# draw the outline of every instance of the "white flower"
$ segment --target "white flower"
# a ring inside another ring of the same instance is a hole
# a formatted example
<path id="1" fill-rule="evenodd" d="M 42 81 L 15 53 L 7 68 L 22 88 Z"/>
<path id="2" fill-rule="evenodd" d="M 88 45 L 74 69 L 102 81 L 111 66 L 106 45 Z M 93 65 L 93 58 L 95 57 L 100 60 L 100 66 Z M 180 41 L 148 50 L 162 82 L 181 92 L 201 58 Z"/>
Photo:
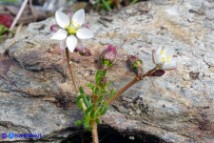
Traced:
<path id="1" fill-rule="evenodd" d="M 64 13 L 60 11 L 56 11 L 55 16 L 56 21 L 59 26 L 61 27 L 51 38 L 51 39 L 60 40 L 66 40 L 66 45 L 71 53 L 72 52 L 73 52 L 77 44 L 78 40 L 78 38 L 81 39 L 88 39 L 93 38 L 94 35 L 93 35 L 92 31 L 87 28 L 81 26 L 84 24 L 85 20 L 85 13 L 84 9 L 81 9 L 74 13 L 74 14 L 71 20 L 65 13 Z"/>
<path id="2" fill-rule="evenodd" d="M 155 65 L 156 63 L 156 68 L 166 70 L 172 70 L 176 68 L 177 64 L 177 57 L 176 57 L 174 49 L 170 48 L 163 48 L 161 47 L 156 50 L 158 51 L 153 51 L 153 61 Z"/>

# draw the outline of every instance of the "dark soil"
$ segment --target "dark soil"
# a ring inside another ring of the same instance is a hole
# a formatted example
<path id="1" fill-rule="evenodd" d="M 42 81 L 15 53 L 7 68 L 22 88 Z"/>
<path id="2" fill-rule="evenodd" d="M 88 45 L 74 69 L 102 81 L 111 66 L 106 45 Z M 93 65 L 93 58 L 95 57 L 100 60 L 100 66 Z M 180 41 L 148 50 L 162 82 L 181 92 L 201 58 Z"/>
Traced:
<path id="1" fill-rule="evenodd" d="M 105 126 L 100 126 L 98 131 L 99 133 L 99 139 L 100 143 L 166 143 L 166 142 L 155 136 L 146 134 L 144 133 L 139 133 L 128 131 L 123 132 L 121 133 L 109 127 Z M 91 136 L 90 132 L 83 132 L 85 133 L 80 133 L 74 136 L 72 136 L 61 142 L 62 143 L 92 143 L 91 140 Z"/>

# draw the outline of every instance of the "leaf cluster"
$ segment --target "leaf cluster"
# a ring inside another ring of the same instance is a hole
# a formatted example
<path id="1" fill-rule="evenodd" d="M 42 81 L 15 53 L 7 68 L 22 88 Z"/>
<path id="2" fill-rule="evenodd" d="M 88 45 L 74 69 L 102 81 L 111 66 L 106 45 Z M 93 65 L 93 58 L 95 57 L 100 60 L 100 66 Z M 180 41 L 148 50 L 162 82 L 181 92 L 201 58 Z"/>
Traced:
<path id="1" fill-rule="evenodd" d="M 6 27 L 4 25 L 0 24 L 0 36 L 7 32 L 10 32 L 10 30 Z"/>
<path id="2" fill-rule="evenodd" d="M 91 89 L 92 93 L 92 95 L 90 95 L 86 94 L 83 88 L 81 86 L 79 90 L 80 95 L 77 97 L 77 101 L 76 101 L 79 108 L 83 111 L 84 115 L 83 119 L 76 122 L 77 125 L 83 125 L 84 127 L 85 128 L 89 130 L 91 129 L 90 125 L 91 121 L 96 121 L 98 125 L 99 124 L 101 123 L 100 117 L 105 114 L 108 108 L 108 106 L 105 100 L 105 96 L 109 97 L 108 98 L 114 95 L 115 93 L 115 89 L 109 90 L 110 82 L 107 82 L 106 77 L 106 70 L 99 70 L 96 72 L 95 79 L 95 83 L 88 83 L 87 86 Z M 84 110 L 84 105 L 87 108 L 85 109 Z"/>

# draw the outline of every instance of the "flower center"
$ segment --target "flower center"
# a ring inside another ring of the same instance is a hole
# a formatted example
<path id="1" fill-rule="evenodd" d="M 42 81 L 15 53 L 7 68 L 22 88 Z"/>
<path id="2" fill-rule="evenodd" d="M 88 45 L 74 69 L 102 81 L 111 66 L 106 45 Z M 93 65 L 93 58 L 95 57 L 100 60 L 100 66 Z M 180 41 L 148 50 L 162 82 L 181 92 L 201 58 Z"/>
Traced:
<path id="1" fill-rule="evenodd" d="M 77 28 L 72 25 L 69 25 L 66 29 L 69 35 L 75 35 L 77 31 Z"/>
<path id="2" fill-rule="evenodd" d="M 167 55 L 166 55 L 164 50 L 162 50 L 161 53 L 161 61 L 165 63 L 169 63 L 171 61 L 172 57 L 173 56 Z"/>

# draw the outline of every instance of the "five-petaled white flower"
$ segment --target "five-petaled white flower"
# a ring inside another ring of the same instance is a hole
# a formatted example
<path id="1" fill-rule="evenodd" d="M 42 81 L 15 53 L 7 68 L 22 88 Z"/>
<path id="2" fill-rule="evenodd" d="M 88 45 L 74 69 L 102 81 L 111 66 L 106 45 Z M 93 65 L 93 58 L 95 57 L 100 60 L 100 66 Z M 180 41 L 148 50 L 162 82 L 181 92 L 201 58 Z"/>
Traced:
<path id="1" fill-rule="evenodd" d="M 177 62 L 177 55 L 176 57 L 174 49 L 170 48 L 163 48 L 161 47 L 156 50 L 158 51 L 153 50 L 153 52 L 152 57 L 153 55 L 153 61 L 155 65 L 156 63 L 156 67 L 157 69 L 168 70 L 172 70 L 176 68 Z"/>
<path id="2" fill-rule="evenodd" d="M 74 14 L 71 19 L 64 13 L 60 11 L 56 11 L 55 16 L 56 21 L 59 26 L 61 27 L 51 38 L 51 39 L 60 40 L 66 40 L 66 45 L 71 53 L 72 52 L 73 52 L 77 44 L 78 39 L 88 39 L 93 38 L 93 34 L 92 31 L 87 28 L 83 27 L 80 27 L 84 24 L 85 20 L 85 13 L 84 9 L 81 9 L 74 13 Z"/>

